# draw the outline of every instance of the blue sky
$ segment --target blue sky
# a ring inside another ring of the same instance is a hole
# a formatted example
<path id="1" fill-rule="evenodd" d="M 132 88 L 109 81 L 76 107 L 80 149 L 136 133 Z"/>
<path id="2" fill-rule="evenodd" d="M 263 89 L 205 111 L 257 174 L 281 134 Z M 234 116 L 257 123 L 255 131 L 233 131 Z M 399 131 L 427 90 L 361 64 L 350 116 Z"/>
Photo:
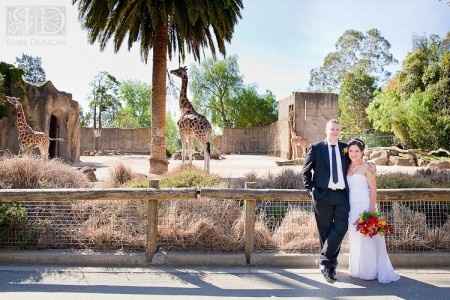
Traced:
<path id="1" fill-rule="evenodd" d="M 228 55 L 238 55 L 240 69 L 246 83 L 256 84 L 260 91 L 271 90 L 278 99 L 288 96 L 292 91 L 307 89 L 310 69 L 320 65 L 326 54 L 333 50 L 337 39 L 347 28 L 365 31 L 371 28 L 378 28 L 382 34 L 392 45 L 391 51 L 400 63 L 390 69 L 394 71 L 398 69 L 407 52 L 411 50 L 413 34 L 438 34 L 442 36 L 450 29 L 450 6 L 446 1 L 432 0 L 365 0 L 355 1 L 343 0 L 339 1 L 305 0 L 244 0 L 243 17 L 237 26 L 232 43 L 228 47 Z M 65 11 L 64 20 L 66 27 L 63 35 L 56 37 L 11 37 L 6 34 L 5 18 L 8 8 L 29 5 L 30 1 L 20 0 L 0 0 L 0 60 L 12 63 L 23 52 L 41 57 L 49 80 L 53 82 L 57 88 L 73 94 L 73 98 L 86 107 L 89 84 L 97 72 L 105 70 L 123 80 L 130 79 L 151 82 L 151 61 L 146 65 L 141 61 L 138 50 L 133 48 L 130 53 L 125 47 L 116 54 L 109 48 L 101 53 L 97 44 L 88 45 L 86 32 L 82 29 L 78 20 L 76 8 L 71 5 L 71 0 L 34 0 L 31 5 L 63 7 Z M 169 109 L 176 111 L 176 99 L 168 98 Z M 176 59 L 169 67 L 179 66 Z M 188 57 L 187 64 L 192 63 L 192 59 Z"/>

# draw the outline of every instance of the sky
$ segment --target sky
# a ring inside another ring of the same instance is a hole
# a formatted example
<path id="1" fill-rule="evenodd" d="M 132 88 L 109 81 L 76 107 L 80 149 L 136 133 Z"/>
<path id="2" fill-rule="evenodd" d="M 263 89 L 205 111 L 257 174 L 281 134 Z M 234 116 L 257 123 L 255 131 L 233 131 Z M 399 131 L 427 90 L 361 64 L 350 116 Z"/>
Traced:
<path id="1" fill-rule="evenodd" d="M 340 35 L 348 29 L 363 31 L 373 28 L 379 29 L 381 33 L 391 44 L 391 51 L 400 64 L 390 67 L 391 72 L 399 69 L 402 61 L 411 48 L 413 35 L 424 35 L 437 34 L 444 36 L 450 29 L 450 5 L 447 1 L 431 0 L 361 0 L 357 1 L 343 0 L 338 1 L 328 0 L 244 0 L 242 18 L 236 26 L 232 41 L 227 46 L 227 55 L 237 55 L 241 73 L 245 83 L 256 85 L 260 92 L 271 90 L 279 100 L 296 91 L 305 90 L 308 86 L 310 70 L 321 65 L 325 56 L 334 49 L 334 45 Z M 78 101 L 83 107 L 87 107 L 90 82 L 99 71 L 108 71 L 120 80 L 138 80 L 150 83 L 152 76 L 151 59 L 145 64 L 141 59 L 138 47 L 134 47 L 130 52 L 125 46 L 116 54 L 110 46 L 101 53 L 98 44 L 88 44 L 87 32 L 81 27 L 76 6 L 71 5 L 72 0 L 36 0 L 32 1 L 16 0 L 0 0 L 0 61 L 14 63 L 16 57 L 24 53 L 41 57 L 47 77 L 58 89 L 72 94 L 74 100 Z M 46 20 L 54 20 L 48 27 L 37 27 L 32 25 L 24 29 L 20 17 L 42 16 L 43 10 L 46 14 Z M 176 113 L 177 100 L 169 96 L 168 109 Z M 178 67 L 178 59 L 168 63 L 170 68 Z M 195 62 L 189 56 L 185 63 L 189 65 Z M 21 34 L 17 28 L 25 30 Z"/>

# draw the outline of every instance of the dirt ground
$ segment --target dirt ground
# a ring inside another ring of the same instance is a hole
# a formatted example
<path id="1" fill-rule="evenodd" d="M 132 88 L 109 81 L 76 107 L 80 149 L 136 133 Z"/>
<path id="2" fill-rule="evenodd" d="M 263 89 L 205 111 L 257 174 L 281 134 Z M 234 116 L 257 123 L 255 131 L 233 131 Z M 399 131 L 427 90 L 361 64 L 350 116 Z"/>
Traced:
<path id="1" fill-rule="evenodd" d="M 260 155 L 226 155 L 224 160 L 211 160 L 210 164 L 211 172 L 216 174 L 223 178 L 238 178 L 252 172 L 260 176 L 267 176 L 268 173 L 277 174 L 281 172 L 285 169 L 291 169 L 297 171 L 301 171 L 302 165 L 278 166 L 275 162 L 283 160 L 279 157 Z M 127 166 L 136 173 L 144 174 L 148 174 L 149 164 L 149 155 L 121 155 L 119 156 L 81 156 L 80 162 L 74 166 L 91 166 L 96 168 L 96 175 L 98 180 L 103 181 L 108 178 L 112 167 L 120 162 Z M 413 174 L 417 169 L 417 167 L 383 166 L 378 166 L 377 169 L 379 173 L 399 172 Z M 181 165 L 181 160 L 169 160 L 169 170 Z M 197 160 L 192 163 L 199 168 L 203 168 L 203 160 Z"/>

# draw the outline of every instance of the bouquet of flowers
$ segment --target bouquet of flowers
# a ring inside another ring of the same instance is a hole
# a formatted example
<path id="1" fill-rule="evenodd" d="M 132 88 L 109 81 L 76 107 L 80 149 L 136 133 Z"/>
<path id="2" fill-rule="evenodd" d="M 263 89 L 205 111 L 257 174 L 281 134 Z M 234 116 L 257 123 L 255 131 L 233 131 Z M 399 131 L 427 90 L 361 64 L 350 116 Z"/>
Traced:
<path id="1" fill-rule="evenodd" d="M 359 217 L 359 218 L 356 222 L 356 230 L 365 236 L 373 237 L 377 234 L 386 234 L 392 232 L 392 226 L 388 224 L 386 220 L 382 216 L 380 212 L 374 212 L 364 211 Z"/>

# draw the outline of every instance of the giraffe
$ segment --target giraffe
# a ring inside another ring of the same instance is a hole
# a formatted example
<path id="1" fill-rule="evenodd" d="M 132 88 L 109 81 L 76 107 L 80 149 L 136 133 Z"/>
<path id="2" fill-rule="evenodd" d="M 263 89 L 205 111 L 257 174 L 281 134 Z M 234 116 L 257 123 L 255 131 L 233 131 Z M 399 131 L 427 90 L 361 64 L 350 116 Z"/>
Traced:
<path id="1" fill-rule="evenodd" d="M 293 108 L 289 107 L 289 117 L 288 121 L 290 136 L 290 141 L 291 145 L 292 157 L 291 155 L 292 160 L 296 160 L 304 156 L 306 152 L 306 149 L 308 144 L 307 140 L 303 137 L 299 135 L 296 134 L 295 127 L 295 117 L 294 113 Z M 300 154 L 299 152 L 300 149 Z"/>
<path id="2" fill-rule="evenodd" d="M 6 100 L 15 107 L 16 111 L 16 127 L 19 141 L 20 153 L 31 153 L 34 148 L 39 148 L 41 158 L 48 159 L 48 155 L 49 143 L 50 140 L 63 140 L 58 138 L 49 138 L 48 135 L 43 132 L 35 131 L 29 126 L 26 120 L 25 114 L 19 98 L 11 97 L 6 96 Z"/>
<path id="3" fill-rule="evenodd" d="M 183 165 L 185 160 L 185 155 L 188 154 L 190 164 L 192 164 L 193 146 L 194 140 L 198 140 L 202 144 L 204 153 L 204 170 L 209 173 L 209 165 L 211 153 L 211 145 L 210 140 L 212 131 L 212 127 L 207 118 L 196 111 L 189 100 L 187 96 L 188 77 L 187 72 L 187 67 L 180 67 L 180 68 L 170 71 L 170 73 L 182 79 L 182 83 L 179 100 L 179 107 L 181 112 L 181 116 L 177 123 L 180 133 L 182 144 L 182 151 L 181 153 Z"/>

